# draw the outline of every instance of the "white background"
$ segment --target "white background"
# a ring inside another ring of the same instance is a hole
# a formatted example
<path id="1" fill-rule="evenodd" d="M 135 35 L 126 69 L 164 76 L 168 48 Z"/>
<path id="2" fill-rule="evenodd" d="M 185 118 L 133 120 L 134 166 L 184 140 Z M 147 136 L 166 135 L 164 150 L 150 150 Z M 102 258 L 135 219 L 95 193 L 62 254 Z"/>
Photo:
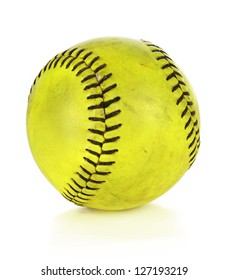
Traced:
<path id="1" fill-rule="evenodd" d="M 177 0 L 149 1 L 102 0 L 90 1 L 57 1 L 46 0 L 34 1 L 2 1 L 0 5 L 1 50 L 0 67 L 0 132 L 1 189 L 0 194 L 0 253 L 1 257 L 0 270 L 1 279 L 78 279 L 73 276 L 58 277 L 41 276 L 41 269 L 47 266 L 54 268 L 61 266 L 68 268 L 91 267 L 98 265 L 102 268 L 120 268 L 131 269 L 133 273 L 136 266 L 186 266 L 190 269 L 188 275 L 176 277 L 182 279 L 228 279 L 229 244 L 228 215 L 229 210 L 228 157 L 229 144 L 228 123 L 228 72 L 229 66 L 228 51 L 229 47 L 228 32 L 229 22 L 227 1 L 181 1 Z M 148 40 L 162 47 L 172 57 L 185 73 L 192 84 L 199 102 L 201 117 L 201 148 L 195 163 L 174 188 L 155 201 L 141 208 L 122 212 L 106 212 L 90 210 L 78 207 L 63 199 L 41 174 L 32 157 L 27 142 L 25 122 L 27 102 L 30 87 L 35 77 L 47 61 L 58 53 L 81 41 L 102 36 L 120 36 Z M 136 276 L 129 274 L 118 279 L 175 279 L 172 277 Z M 98 279 L 95 276 L 77 278 L 80 279 Z M 109 276 L 101 279 L 117 279 Z"/>

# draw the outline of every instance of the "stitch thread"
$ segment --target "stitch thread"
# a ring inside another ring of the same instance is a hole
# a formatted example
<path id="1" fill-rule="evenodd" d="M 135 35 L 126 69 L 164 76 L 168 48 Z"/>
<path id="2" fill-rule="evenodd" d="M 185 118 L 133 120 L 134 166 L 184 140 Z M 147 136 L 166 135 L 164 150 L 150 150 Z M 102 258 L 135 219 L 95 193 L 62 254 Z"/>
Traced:
<path id="1" fill-rule="evenodd" d="M 190 116 L 186 122 L 184 128 L 187 132 L 186 141 L 190 142 L 188 145 L 188 149 L 190 150 L 189 157 L 189 168 L 193 164 L 196 158 L 200 144 L 199 127 L 198 121 L 195 116 L 197 114 L 193 108 L 193 103 L 190 99 L 190 93 L 188 92 L 188 88 L 185 82 L 183 77 L 178 68 L 174 63 L 172 59 L 168 55 L 168 54 L 159 47 L 147 41 L 141 40 L 150 49 L 152 53 L 159 54 L 156 58 L 157 61 L 164 61 L 164 63 L 161 67 L 162 70 L 169 69 L 171 70 L 171 73 L 167 75 L 166 80 L 170 82 L 173 78 L 177 82 L 171 86 L 171 93 L 176 94 L 182 92 L 177 99 L 176 104 L 177 106 L 181 106 L 183 100 L 186 104 L 181 114 L 182 119 L 189 114 Z"/>
<path id="2" fill-rule="evenodd" d="M 95 194 L 94 192 L 100 189 L 100 186 L 106 182 L 105 177 L 110 175 L 112 171 L 103 171 L 96 169 L 100 166 L 109 167 L 116 163 L 112 160 L 102 160 L 101 155 L 113 155 L 118 152 L 118 149 L 112 148 L 106 150 L 106 143 L 114 143 L 120 139 L 119 134 L 110 138 L 106 136 L 107 132 L 118 130 L 122 125 L 121 122 L 111 126 L 107 126 L 107 120 L 120 114 L 122 110 L 114 110 L 108 113 L 106 111 L 107 108 L 120 101 L 121 97 L 117 96 L 105 100 L 104 95 L 109 93 L 118 86 L 116 83 L 112 83 L 104 88 L 103 83 L 111 78 L 112 74 L 109 72 L 101 77 L 97 76 L 99 72 L 108 66 L 104 63 L 98 63 L 101 57 L 97 56 L 94 56 L 92 51 L 88 51 L 85 49 L 81 49 L 77 48 L 69 49 L 57 55 L 46 64 L 34 81 L 30 91 L 44 72 L 53 68 L 60 67 L 64 67 L 72 72 L 77 76 L 82 76 L 81 83 L 88 83 L 83 89 L 85 93 L 87 93 L 86 99 L 95 102 L 102 99 L 103 100 L 87 107 L 89 113 L 98 110 L 102 110 L 104 116 L 97 117 L 89 115 L 88 119 L 93 123 L 100 122 L 104 124 L 105 129 L 88 128 L 91 134 L 101 136 L 101 140 L 87 139 L 88 143 L 100 148 L 100 152 L 91 148 L 86 148 L 85 150 L 86 156 L 82 159 L 94 168 L 94 172 L 89 171 L 85 166 L 81 165 L 79 167 L 80 171 L 74 172 L 77 177 L 73 176 L 63 189 L 62 194 L 68 200 L 78 205 L 82 206 L 90 200 Z M 100 93 L 92 93 L 95 88 L 99 89 Z M 84 74 L 88 70 L 90 70 L 91 74 Z M 99 66 L 93 67 L 93 66 L 96 62 Z M 96 179 L 93 178 L 93 175 L 97 175 Z M 93 71 L 92 67 L 95 68 Z"/>

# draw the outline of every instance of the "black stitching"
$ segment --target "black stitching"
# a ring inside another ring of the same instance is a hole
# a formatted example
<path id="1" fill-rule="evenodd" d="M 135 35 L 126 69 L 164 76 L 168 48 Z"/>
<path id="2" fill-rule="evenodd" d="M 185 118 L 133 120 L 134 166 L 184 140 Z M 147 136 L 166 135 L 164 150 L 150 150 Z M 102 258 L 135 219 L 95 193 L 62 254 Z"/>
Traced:
<path id="1" fill-rule="evenodd" d="M 71 56 L 73 53 L 75 51 L 79 48 L 76 47 L 74 48 L 73 49 L 69 51 L 68 55 Z"/>
<path id="2" fill-rule="evenodd" d="M 81 165 L 80 164 L 81 169 L 87 174 L 90 176 L 93 174 L 90 172 L 85 168 Z"/>
<path id="3" fill-rule="evenodd" d="M 45 72 L 49 63 L 47 63 L 43 69 L 44 73 Z M 39 76 L 39 75 L 38 74 L 38 76 Z"/>
<path id="4" fill-rule="evenodd" d="M 101 135 L 103 136 L 104 135 L 104 131 L 103 131 L 96 129 L 88 129 L 91 133 Z"/>
<path id="5" fill-rule="evenodd" d="M 182 94 L 178 99 L 176 103 L 177 106 L 178 104 L 179 106 L 180 102 L 184 100 L 184 94 L 182 92 Z"/>
<path id="6" fill-rule="evenodd" d="M 88 96 L 87 99 L 92 99 L 103 98 L 103 94 L 95 94 Z"/>
<path id="7" fill-rule="evenodd" d="M 190 124 L 192 120 L 191 116 L 188 121 L 186 123 L 184 128 L 187 129 L 187 128 Z"/>
<path id="8" fill-rule="evenodd" d="M 87 129 L 93 134 L 102 136 L 103 140 L 100 141 L 88 138 L 87 141 L 92 144 L 100 148 L 100 152 L 91 148 L 86 148 L 85 151 L 88 152 L 88 156 L 82 158 L 96 170 L 90 171 L 82 165 L 80 165 L 81 172 L 75 172 L 78 179 L 70 178 L 71 181 L 66 183 L 67 187 L 62 191 L 62 195 L 67 199 L 77 204 L 82 206 L 96 194 L 87 194 L 84 190 L 96 191 L 100 188 L 92 186 L 88 183 L 101 184 L 106 181 L 99 178 L 100 179 L 93 179 L 93 175 L 102 176 L 107 176 L 112 173 L 109 171 L 97 170 L 97 166 L 110 166 L 116 163 L 111 160 L 106 160 L 106 155 L 112 155 L 118 152 L 118 149 L 106 149 L 105 143 L 114 143 L 120 139 L 118 135 L 111 137 L 105 137 L 105 134 L 111 131 L 115 131 L 121 127 L 122 123 L 114 124 L 109 126 L 105 123 L 108 119 L 113 118 L 121 113 L 121 109 L 115 109 L 107 114 L 106 109 L 121 99 L 119 96 L 111 96 L 108 101 L 104 99 L 104 94 L 108 93 L 117 87 L 116 82 L 106 86 L 105 82 L 113 75 L 109 72 L 100 76 L 96 74 L 105 69 L 107 65 L 104 63 L 97 64 L 92 70 L 92 66 L 101 59 L 98 55 L 93 57 L 93 52 L 88 50 L 87 51 L 83 48 L 75 47 L 57 55 L 45 65 L 38 75 L 33 84 L 35 85 L 37 79 L 41 77 L 42 73 L 48 69 L 55 68 L 59 65 L 59 67 L 64 67 L 68 70 L 71 66 L 71 71 L 76 72 L 76 76 L 84 75 L 81 80 L 81 84 L 88 81 L 90 82 L 84 86 L 84 90 L 90 93 L 85 99 L 94 101 L 101 99 L 103 100 L 97 104 L 92 104 L 87 107 L 89 111 L 96 109 L 103 109 L 103 116 L 89 116 L 88 119 L 94 122 L 100 122 L 104 124 L 104 131 L 96 128 L 91 128 Z M 92 92 L 94 88 L 99 88 L 101 93 Z M 79 178 L 85 182 L 85 186 L 78 182 Z M 91 70 L 93 73 L 84 74 L 87 70 Z M 95 156 L 98 160 L 91 159 L 90 155 Z M 103 154 L 104 158 L 100 158 Z"/>
<path id="9" fill-rule="evenodd" d="M 187 92 L 182 92 L 182 94 L 178 99 L 176 103 L 178 105 L 179 105 L 181 101 L 185 99 L 185 96 L 189 96 L 190 94 Z"/>
<path id="10" fill-rule="evenodd" d="M 197 147 L 195 146 L 191 153 L 189 154 L 189 158 L 190 157 L 194 154 L 197 149 Z"/>
<path id="11" fill-rule="evenodd" d="M 66 64 L 66 69 L 68 69 L 73 62 L 78 58 L 74 57 Z"/>
<path id="12" fill-rule="evenodd" d="M 98 117 L 89 117 L 88 119 L 92 121 L 105 123 L 106 119 Z"/>
<path id="13" fill-rule="evenodd" d="M 57 58 L 54 63 L 53 68 L 57 68 L 56 67 L 58 63 L 61 58 L 61 56 Z"/>
<path id="14" fill-rule="evenodd" d="M 69 52 L 69 49 L 65 50 L 65 51 L 61 53 L 61 56 L 65 56 L 66 53 Z"/>
<path id="15" fill-rule="evenodd" d="M 105 161 L 100 161 L 99 160 L 98 165 L 109 166 L 114 164 L 115 162 L 116 161 L 103 162 Z"/>
<path id="16" fill-rule="evenodd" d="M 106 114 L 106 119 L 112 118 L 113 117 L 121 113 L 121 110 L 117 110 L 115 111 L 114 111 L 108 114 Z"/>
<path id="17" fill-rule="evenodd" d="M 89 181 L 90 182 L 96 183 L 97 184 L 101 184 L 105 182 L 105 181 L 94 180 L 90 178 Z"/>
<path id="18" fill-rule="evenodd" d="M 99 56 L 96 57 L 92 59 L 92 60 L 88 65 L 89 68 L 91 68 L 94 63 L 99 59 Z"/>
<path id="19" fill-rule="evenodd" d="M 67 194 L 64 192 L 61 193 L 63 197 L 64 197 L 68 200 L 72 202 L 76 203 L 81 206 L 84 204 L 79 200 L 83 198 L 82 197 L 78 197 L 73 195 L 65 188 L 65 192 L 66 191 L 69 193 Z M 80 193 L 79 194 L 80 196 Z"/>
<path id="20" fill-rule="evenodd" d="M 186 106 L 181 115 L 181 119 L 182 118 L 187 114 L 188 110 L 188 106 Z"/>
<path id="21" fill-rule="evenodd" d="M 97 166 L 97 163 L 93 161 L 86 157 L 83 158 L 89 163 L 95 167 Z"/>
<path id="22" fill-rule="evenodd" d="M 95 74 L 91 74 L 87 76 L 83 79 L 82 79 L 81 83 L 82 83 L 96 77 L 96 75 Z"/>
<path id="23" fill-rule="evenodd" d="M 120 97 L 118 96 L 112 99 L 107 101 L 103 101 L 99 104 L 90 106 L 89 105 L 88 110 L 100 109 L 104 109 L 108 107 L 112 104 L 120 100 Z"/>
<path id="24" fill-rule="evenodd" d="M 83 202 L 78 199 L 74 199 L 73 202 L 78 205 L 81 206 L 83 206 Z"/>
<path id="25" fill-rule="evenodd" d="M 100 153 L 94 151 L 90 149 L 86 149 L 86 151 L 93 155 L 96 155 L 94 156 L 100 157 Z"/>
<path id="26" fill-rule="evenodd" d="M 174 87 L 173 85 L 172 92 L 177 91 L 175 90 L 182 88 L 179 86 L 184 85 L 186 84 L 182 81 L 178 81 L 178 82 Z"/>
<path id="27" fill-rule="evenodd" d="M 180 105 L 182 101 L 186 101 L 186 105 L 184 109 L 181 114 L 181 118 L 184 118 L 187 114 L 188 113 L 191 115 L 184 125 L 184 129 L 186 129 L 190 126 L 191 122 L 193 126 L 191 130 L 188 134 L 186 138 L 186 140 L 187 140 L 191 139 L 194 135 L 193 141 L 189 144 L 188 148 L 191 149 L 194 145 L 194 147 L 188 156 L 192 158 L 188 161 L 190 162 L 189 168 L 191 166 L 194 161 L 195 158 L 200 144 L 200 140 L 197 136 L 199 135 L 199 129 L 197 128 L 198 122 L 197 118 L 196 120 L 193 119 L 196 114 L 195 110 L 193 110 L 192 105 L 193 107 L 193 102 L 187 98 L 190 96 L 190 95 L 188 91 L 184 91 L 184 88 L 187 87 L 183 79 L 182 75 L 177 67 L 173 62 L 171 58 L 160 48 L 148 42 L 145 42 L 148 47 L 149 45 L 151 52 L 156 53 L 160 54 L 159 55 L 156 59 L 158 61 L 165 61 L 165 64 L 161 66 L 162 71 L 163 70 L 169 68 L 173 71 L 166 77 L 167 82 L 173 78 L 175 78 L 177 82 L 176 84 L 172 86 L 171 91 L 172 93 L 176 93 L 176 91 L 181 91 L 181 93 L 178 98 L 176 102 L 176 105 Z M 150 48 L 152 47 L 153 49 Z"/>
<path id="28" fill-rule="evenodd" d="M 196 156 L 196 154 L 189 160 L 189 164 L 190 163 L 194 160 L 195 160 Z"/>
<path id="29" fill-rule="evenodd" d="M 103 94 L 104 94 L 115 88 L 117 85 L 118 84 L 113 84 L 107 87 L 108 88 L 103 89 Z M 119 97 L 118 101 L 120 99 Z"/>
<path id="30" fill-rule="evenodd" d="M 42 71 L 43 70 L 41 70 L 38 75 L 38 78 L 40 78 Z M 36 78 L 34 81 L 34 85 L 36 80 Z"/>
<path id="31" fill-rule="evenodd" d="M 94 71 L 95 73 L 99 73 L 98 72 L 106 67 L 106 64 L 105 63 L 97 67 Z"/>
<path id="32" fill-rule="evenodd" d="M 89 198 L 85 198 L 79 195 L 82 195 L 82 193 L 79 193 L 78 198 L 82 200 L 87 201 L 89 200 Z"/>
<path id="33" fill-rule="evenodd" d="M 190 149 L 194 144 L 196 142 L 196 138 L 194 138 L 192 142 L 190 144 L 188 148 Z"/>
<path id="34" fill-rule="evenodd" d="M 84 181 L 87 182 L 88 180 L 88 179 L 78 172 L 75 173 Z"/>
<path id="35" fill-rule="evenodd" d="M 55 61 L 58 56 L 57 55 L 50 61 L 48 69 L 51 69 L 52 65 Z"/>
<path id="36" fill-rule="evenodd" d="M 86 196 L 91 197 L 95 196 L 95 194 L 91 194 L 85 193 L 83 190 L 81 194 L 85 195 Z"/>
<path id="37" fill-rule="evenodd" d="M 71 190 L 73 190 L 76 194 L 77 196 L 77 193 L 80 191 L 78 191 L 71 186 L 72 185 L 68 183 L 69 186 Z M 73 196 L 72 192 L 71 195 Z M 66 187 L 65 190 L 67 190 Z"/>
<path id="38" fill-rule="evenodd" d="M 69 190 L 65 188 L 65 190 L 67 193 L 73 197 L 76 197 L 76 195 L 73 195 Z"/>
<path id="39" fill-rule="evenodd" d="M 85 49 L 81 49 L 77 52 L 76 57 L 77 59 L 79 57 L 81 53 L 85 51 Z"/>
<path id="40" fill-rule="evenodd" d="M 106 172 L 96 171 L 95 174 L 100 175 L 108 175 L 112 173 L 110 172 Z"/>
<path id="41" fill-rule="evenodd" d="M 147 46 L 152 46 L 158 48 L 153 50 L 150 52 L 157 53 L 157 52 L 160 53 L 167 55 L 167 53 L 163 50 L 158 47 L 158 46 L 151 44 L 153 45 L 149 45 Z"/>
<path id="42" fill-rule="evenodd" d="M 90 84 L 86 86 L 85 86 L 84 90 L 88 90 L 89 89 L 98 87 L 100 85 L 97 83 L 94 83 Z"/>
<path id="43" fill-rule="evenodd" d="M 91 187 L 87 185 L 86 186 L 85 188 L 89 190 L 99 190 L 99 188 L 97 187 Z"/>
<path id="44" fill-rule="evenodd" d="M 146 40 L 141 39 L 140 42 L 141 40 L 144 44 L 145 43 L 146 46 L 150 47 L 150 46 L 158 48 L 160 48 L 154 44 L 153 44 L 150 42 Z"/>
<path id="45" fill-rule="evenodd" d="M 78 67 L 84 63 L 85 62 L 81 61 L 79 62 L 75 65 L 73 66 L 72 71 L 75 71 Z"/>
<path id="46" fill-rule="evenodd" d="M 62 61 L 60 65 L 60 67 L 62 67 L 66 61 L 71 57 L 68 56 L 66 57 L 62 60 Z"/>
<path id="47" fill-rule="evenodd" d="M 71 179 L 75 185 L 81 189 L 83 189 L 83 186 L 82 186 L 76 182 L 72 177 Z"/>
<path id="48" fill-rule="evenodd" d="M 92 121 L 105 123 L 105 119 L 104 118 L 96 117 L 89 117 L 88 119 Z"/>
<path id="49" fill-rule="evenodd" d="M 194 131 L 194 126 L 188 135 L 186 139 L 187 140 L 192 136 Z"/>
<path id="50" fill-rule="evenodd" d="M 75 189 L 75 187 L 74 189 L 72 185 L 68 183 L 69 187 L 75 192 L 77 193 L 80 192 Z"/>
<path id="51" fill-rule="evenodd" d="M 103 146 L 103 141 L 102 143 L 98 141 L 96 141 L 92 139 L 88 139 L 86 140 L 93 144 L 101 147 Z"/>
<path id="52" fill-rule="evenodd" d="M 106 138 L 104 143 L 108 143 L 115 142 L 121 138 L 118 136 L 115 137 L 110 138 Z"/>
<path id="53" fill-rule="evenodd" d="M 61 193 L 63 197 L 64 195 L 64 198 L 70 201 L 74 200 L 73 199 L 73 197 L 67 195 L 66 193 L 62 192 L 63 193 Z"/>
<path id="54" fill-rule="evenodd" d="M 85 66 L 85 67 L 81 69 L 77 72 L 76 76 L 78 76 L 84 72 L 85 70 L 89 69 L 88 66 Z"/>
<path id="55" fill-rule="evenodd" d="M 178 69 L 176 65 L 172 63 L 168 63 L 164 65 L 160 68 L 163 70 L 167 68 L 174 68 Z"/>
<path id="56" fill-rule="evenodd" d="M 156 58 L 158 61 L 163 59 L 167 59 L 171 60 L 171 58 L 167 55 L 163 55 L 161 56 L 160 56 Z"/>
<path id="57" fill-rule="evenodd" d="M 112 76 L 112 73 L 110 73 L 102 77 L 99 81 L 99 85 L 100 85 L 105 81 Z"/>
<path id="58" fill-rule="evenodd" d="M 115 149 L 111 150 L 104 150 L 103 149 L 102 154 L 113 154 L 119 151 L 117 150 L 119 149 Z"/>
<path id="59" fill-rule="evenodd" d="M 112 131 L 117 129 L 123 125 L 119 123 L 119 124 L 108 127 L 106 127 L 106 132 Z"/>
<path id="60" fill-rule="evenodd" d="M 176 78 L 177 80 L 177 76 L 182 77 L 182 76 L 179 72 L 175 71 L 174 71 L 169 75 L 168 75 L 166 79 L 167 81 L 173 78 Z"/>
<path id="61" fill-rule="evenodd" d="M 93 53 L 91 51 L 89 52 L 88 53 L 84 55 L 83 60 L 85 60 Z"/>

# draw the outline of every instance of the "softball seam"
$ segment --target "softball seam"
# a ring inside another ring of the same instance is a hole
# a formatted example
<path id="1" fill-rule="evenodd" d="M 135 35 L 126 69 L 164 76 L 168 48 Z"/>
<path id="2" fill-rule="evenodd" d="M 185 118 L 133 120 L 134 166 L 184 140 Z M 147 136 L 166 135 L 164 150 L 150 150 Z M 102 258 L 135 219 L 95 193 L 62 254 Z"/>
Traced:
<path id="1" fill-rule="evenodd" d="M 181 114 L 181 119 L 188 115 L 190 116 L 184 125 L 184 128 L 187 132 L 186 141 L 188 142 L 189 156 L 189 169 L 194 162 L 199 149 L 200 144 L 199 127 L 199 123 L 196 117 L 196 113 L 193 108 L 193 104 L 188 88 L 180 71 L 173 61 L 168 55 L 168 54 L 159 47 L 147 41 L 142 40 L 150 49 L 152 53 L 159 54 L 156 58 L 157 61 L 162 61 L 164 62 L 161 67 L 162 70 L 169 69 L 171 70 L 170 74 L 166 76 L 166 81 L 171 83 L 171 91 L 173 95 L 179 93 L 178 97 L 176 101 L 176 105 L 179 106 L 185 102 L 184 108 Z M 176 84 L 171 82 L 174 77 Z"/>
<path id="2" fill-rule="evenodd" d="M 105 70 L 107 65 L 99 62 L 100 58 L 99 56 L 94 56 L 92 52 L 85 49 L 82 49 L 76 48 L 69 49 L 57 55 L 46 64 L 35 79 L 30 91 L 44 72 L 58 66 L 68 68 L 77 76 L 82 77 L 81 84 L 85 84 L 84 91 L 87 95 L 87 100 L 93 103 L 87 108 L 90 113 L 96 110 L 102 110 L 104 117 L 89 116 L 89 120 L 94 123 L 98 122 L 104 124 L 105 130 L 90 128 L 88 129 L 93 137 L 86 139 L 89 143 L 98 148 L 100 148 L 100 152 L 91 148 L 86 148 L 85 150 L 86 154 L 83 160 L 94 169 L 94 172 L 89 171 L 86 166 L 82 165 L 79 166 L 80 170 L 78 170 L 62 190 L 61 194 L 68 200 L 80 206 L 84 206 L 95 194 L 94 192 L 99 190 L 101 184 L 106 183 L 104 177 L 109 175 L 112 171 L 97 171 L 98 166 L 109 167 L 116 163 L 112 159 L 112 161 L 101 160 L 101 156 L 112 155 L 119 151 L 115 148 L 105 149 L 107 143 L 112 143 L 117 142 L 120 138 L 119 134 L 111 137 L 106 137 L 106 133 L 118 130 L 122 125 L 120 122 L 110 126 L 107 125 L 107 120 L 111 118 L 115 117 L 121 113 L 120 109 L 113 110 L 108 114 L 105 109 L 120 101 L 120 96 L 113 96 L 108 100 L 105 101 L 104 95 L 109 93 L 117 87 L 117 83 L 112 83 L 105 87 L 104 88 L 103 83 L 109 81 L 113 73 L 107 73 L 100 77 L 100 71 Z M 97 141 L 99 140 L 92 139 L 99 135 L 103 140 Z M 101 177 L 101 180 L 93 179 L 93 175 Z M 100 93 L 92 91 L 96 88 L 99 89 Z M 86 74 L 88 69 L 91 74 Z M 94 66 L 96 62 L 98 66 Z M 96 101 L 102 99 L 101 102 Z M 85 183 L 83 185 L 80 181 Z"/>

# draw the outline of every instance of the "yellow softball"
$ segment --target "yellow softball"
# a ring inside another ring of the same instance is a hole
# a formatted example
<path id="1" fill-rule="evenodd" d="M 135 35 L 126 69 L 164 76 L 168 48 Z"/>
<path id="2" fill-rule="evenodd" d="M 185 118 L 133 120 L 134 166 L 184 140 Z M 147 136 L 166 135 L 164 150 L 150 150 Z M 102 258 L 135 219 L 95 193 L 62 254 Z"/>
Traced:
<path id="1" fill-rule="evenodd" d="M 35 79 L 30 91 L 27 113 L 27 131 L 30 147 L 36 163 L 47 178 L 66 199 L 78 205 L 97 209 L 114 210 L 128 209 L 148 203 L 161 195 L 171 188 L 193 164 L 199 149 L 199 111 L 197 102 L 187 79 L 171 58 L 159 47 L 147 41 L 141 41 L 124 38 L 109 37 L 90 40 L 79 44 L 57 55 L 48 62 Z"/>

